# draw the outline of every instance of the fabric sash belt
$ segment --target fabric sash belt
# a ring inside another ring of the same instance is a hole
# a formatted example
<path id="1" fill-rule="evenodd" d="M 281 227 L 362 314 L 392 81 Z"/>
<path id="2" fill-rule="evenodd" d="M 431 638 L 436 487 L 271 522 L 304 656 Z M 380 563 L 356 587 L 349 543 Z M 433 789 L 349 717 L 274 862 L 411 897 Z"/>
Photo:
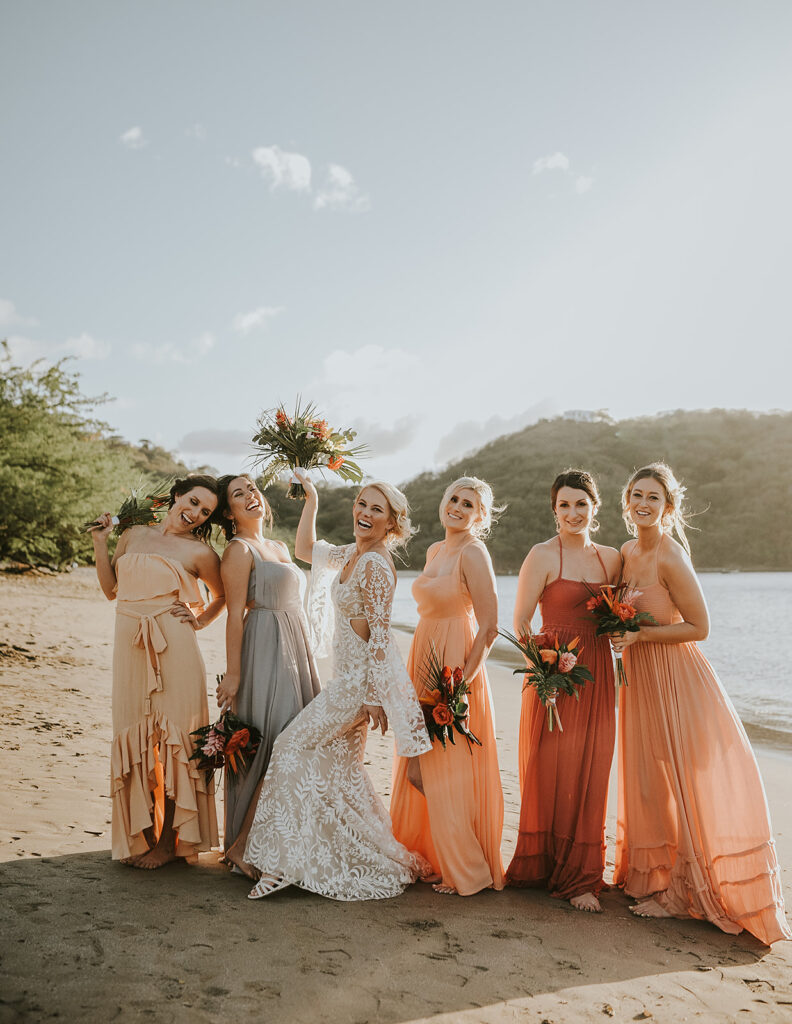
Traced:
<path id="1" fill-rule="evenodd" d="M 139 619 L 138 628 L 132 642 L 134 647 L 139 647 L 145 650 L 147 655 L 147 692 L 145 710 L 146 715 L 151 712 L 151 693 L 156 692 L 163 692 L 163 687 L 161 673 L 160 656 L 167 647 L 167 641 L 157 621 L 157 616 L 170 612 L 170 606 L 158 613 L 141 614 L 119 608 L 116 613 Z"/>

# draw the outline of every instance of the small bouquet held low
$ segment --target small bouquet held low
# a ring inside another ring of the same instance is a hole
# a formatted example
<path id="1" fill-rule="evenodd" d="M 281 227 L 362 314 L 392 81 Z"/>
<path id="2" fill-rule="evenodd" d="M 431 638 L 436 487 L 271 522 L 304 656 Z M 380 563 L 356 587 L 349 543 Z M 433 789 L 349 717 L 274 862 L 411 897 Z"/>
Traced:
<path id="1" fill-rule="evenodd" d="M 257 465 L 264 465 L 262 486 L 266 486 L 278 473 L 287 470 L 321 468 L 337 473 L 342 479 L 352 483 L 360 483 L 364 473 L 353 459 L 365 455 L 368 449 L 365 444 L 353 444 L 357 432 L 350 429 L 336 430 L 320 417 L 315 406 L 311 402 L 301 407 L 298 397 L 293 414 L 288 414 L 283 406 L 262 413 L 258 422 L 258 429 L 252 439 Z M 292 481 L 287 497 L 305 499 L 305 491 L 301 483 Z"/>
<path id="2" fill-rule="evenodd" d="M 553 730 L 555 721 L 562 733 L 563 729 L 557 705 L 557 698 L 560 693 L 574 696 L 579 700 L 579 689 L 587 682 L 593 682 L 593 677 L 589 669 L 579 661 L 583 648 L 579 646 L 580 638 L 576 637 L 570 642 L 561 641 L 556 634 L 548 631 L 533 635 L 527 634 L 519 638 L 505 630 L 499 630 L 500 635 L 514 645 L 523 655 L 528 663 L 526 668 L 516 668 L 513 674 L 525 674 L 525 687 L 533 685 L 540 701 L 547 710 L 549 731 Z"/>
<path id="3" fill-rule="evenodd" d="M 597 619 L 596 636 L 602 636 L 615 634 L 622 636 L 628 632 L 637 632 L 643 624 L 658 624 L 650 613 L 637 611 L 634 602 L 641 595 L 641 591 L 624 582 L 620 582 L 614 585 L 604 584 L 595 589 L 589 588 L 591 596 L 586 603 L 586 609 Z M 622 652 L 614 652 L 616 661 L 616 686 L 628 685 L 622 661 Z"/>
<path id="4" fill-rule="evenodd" d="M 168 511 L 172 479 L 155 481 L 140 480 L 136 486 L 129 489 L 129 496 L 125 498 L 116 514 L 112 516 L 115 533 L 120 536 L 128 528 L 139 525 L 148 526 L 157 525 Z M 83 532 L 89 532 L 100 525 L 98 520 L 83 523 Z"/>
<path id="5" fill-rule="evenodd" d="M 472 754 L 472 744 L 482 745 L 480 740 L 468 729 L 469 711 L 467 696 L 469 689 L 461 667 L 452 668 L 442 663 L 435 647 L 431 644 L 424 670 L 423 689 L 419 699 L 424 714 L 427 730 L 432 741 L 439 739 L 445 749 L 447 740 L 455 746 L 454 731 L 465 737 Z"/>
<path id="6" fill-rule="evenodd" d="M 194 750 L 189 759 L 197 762 L 198 769 L 209 773 L 223 767 L 234 777 L 245 774 L 251 765 L 262 739 L 260 731 L 253 726 L 245 723 L 231 711 L 226 710 L 221 715 L 218 721 L 193 731 L 190 735 L 196 737 Z"/>

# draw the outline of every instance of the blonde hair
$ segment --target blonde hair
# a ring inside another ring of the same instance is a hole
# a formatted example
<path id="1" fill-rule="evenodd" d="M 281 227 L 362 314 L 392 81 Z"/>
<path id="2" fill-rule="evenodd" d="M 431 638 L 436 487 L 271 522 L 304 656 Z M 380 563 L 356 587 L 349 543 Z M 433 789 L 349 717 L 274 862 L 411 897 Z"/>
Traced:
<path id="1" fill-rule="evenodd" d="M 507 505 L 499 506 L 495 505 L 492 487 L 485 481 L 475 477 L 464 476 L 455 480 L 447 487 L 439 504 L 439 514 L 441 521 L 450 498 L 455 490 L 465 488 L 473 490 L 478 497 L 481 515 L 480 521 L 473 527 L 472 532 L 477 538 L 482 539 L 486 538 L 502 512 L 506 509 Z"/>
<path id="2" fill-rule="evenodd" d="M 417 531 L 412 525 L 410 518 L 410 510 L 408 501 L 405 495 L 392 484 L 382 481 L 367 481 L 358 491 L 355 498 L 355 503 L 364 489 L 374 488 L 380 491 L 386 500 L 395 524 L 392 530 L 388 534 L 385 543 L 390 550 L 400 547 L 404 547 Z"/>
<path id="3" fill-rule="evenodd" d="M 674 531 L 686 551 L 690 556 L 690 546 L 686 534 L 686 528 L 693 528 L 689 521 L 689 512 L 684 506 L 685 486 L 678 481 L 669 466 L 662 462 L 655 462 L 635 471 L 622 492 L 622 517 L 631 536 L 637 536 L 637 528 L 629 513 L 629 503 L 632 489 L 639 480 L 649 478 L 659 483 L 663 490 L 666 504 L 661 521 L 661 526 L 664 532 L 670 536 Z"/>

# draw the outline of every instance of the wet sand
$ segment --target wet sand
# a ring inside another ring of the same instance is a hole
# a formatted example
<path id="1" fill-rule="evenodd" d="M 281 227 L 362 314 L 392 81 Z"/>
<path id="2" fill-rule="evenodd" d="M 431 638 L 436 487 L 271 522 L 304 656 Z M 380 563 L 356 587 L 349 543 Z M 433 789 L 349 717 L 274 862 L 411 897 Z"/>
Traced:
<path id="1" fill-rule="evenodd" d="M 0 576 L 0 748 L 2 755 L 0 874 L 3 883 L 0 1024 L 20 1021 L 327 1022 L 333 1024 L 417 1022 L 595 1021 L 792 1021 L 792 943 L 778 943 L 770 952 L 750 935 L 728 936 L 699 921 L 637 921 L 618 890 L 603 894 L 603 915 L 584 915 L 540 891 L 508 891 L 465 898 L 441 896 L 418 884 L 396 900 L 351 904 L 336 903 L 292 888 L 257 903 L 245 899 L 249 884 L 220 867 L 215 854 L 203 854 L 197 867 L 174 865 L 153 873 L 136 871 L 111 861 L 109 817 L 110 673 L 114 608 L 101 595 L 91 569 L 60 576 Z M 517 752 L 520 688 L 506 668 L 491 665 L 505 801 L 504 860 L 513 850 L 518 813 Z M 792 901 L 792 798 L 789 757 L 760 751 L 760 761 L 774 822 L 788 907 Z M 376 787 L 386 801 L 390 787 L 391 741 L 372 734 L 366 755 Z M 199 634 L 212 692 L 214 675 L 223 668 L 223 619 Z M 609 814 L 608 839 L 612 850 L 614 818 Z M 410 637 L 398 634 L 405 651 Z"/>

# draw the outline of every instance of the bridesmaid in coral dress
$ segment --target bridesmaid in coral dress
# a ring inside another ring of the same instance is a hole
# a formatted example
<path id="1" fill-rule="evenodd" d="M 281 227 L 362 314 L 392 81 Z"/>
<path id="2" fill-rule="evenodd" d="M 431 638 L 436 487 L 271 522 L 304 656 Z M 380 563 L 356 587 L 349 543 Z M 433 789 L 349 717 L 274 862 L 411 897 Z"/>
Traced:
<path id="1" fill-rule="evenodd" d="M 624 578 L 642 592 L 633 604 L 653 615 L 657 623 L 613 640 L 614 649 L 623 651 L 629 685 L 620 692 L 619 737 L 619 805 L 615 881 L 640 902 L 630 909 L 639 916 L 707 919 L 728 934 L 746 929 L 767 945 L 792 936 L 784 914 L 782 888 L 764 789 L 748 738 L 718 678 L 695 642 L 708 636 L 709 622 L 706 605 L 689 557 L 682 504 L 684 491 L 667 465 L 656 463 L 637 471 L 623 493 L 624 519 L 636 539 L 624 544 Z M 669 536 L 675 528 L 682 545 Z"/>
<path id="2" fill-rule="evenodd" d="M 562 640 L 582 639 L 581 659 L 595 678 L 579 690 L 579 700 L 560 694 L 557 705 L 563 729 L 548 730 L 546 710 L 531 686 L 524 689 L 519 744 L 521 811 L 517 846 L 506 876 L 510 886 L 546 887 L 554 897 L 566 899 L 578 910 L 601 912 L 598 894 L 604 886 L 605 846 L 604 833 L 608 783 L 615 738 L 615 703 L 612 658 L 607 639 L 595 637 L 595 623 L 585 606 L 590 594 L 587 586 L 616 580 L 622 563 L 615 549 L 594 544 L 590 538 L 600 501 L 596 485 L 589 473 L 570 469 L 556 478 L 550 491 L 559 535 L 532 548 L 521 567 L 513 625 L 518 635 L 528 632 L 537 605 L 541 608 L 542 629 L 554 631 Z"/>
<path id="3" fill-rule="evenodd" d="M 215 478 L 196 475 L 174 482 L 168 514 L 158 527 L 134 526 L 123 532 L 111 560 L 107 544 L 113 525 L 109 512 L 100 516 L 93 536 L 96 567 L 100 585 L 106 597 L 117 602 L 113 663 L 111 781 L 112 809 L 112 857 L 141 869 L 156 869 L 178 858 L 195 861 L 199 852 L 211 849 L 218 841 L 213 782 L 189 760 L 194 745 L 190 732 L 209 723 L 205 668 L 194 633 L 217 617 L 225 604 L 218 556 L 206 542 L 212 529 L 210 519 L 217 503 Z M 209 587 L 214 600 L 204 609 L 198 579 Z"/>
<path id="4" fill-rule="evenodd" d="M 445 530 L 445 540 L 429 547 L 425 569 L 413 582 L 412 592 L 418 604 L 419 620 L 408 657 L 408 669 L 419 697 L 423 689 L 424 668 L 433 643 L 442 664 L 462 667 L 469 685 L 470 729 L 483 745 L 472 748 L 459 736 L 455 745 L 435 743 L 429 752 L 416 758 L 395 757 L 391 816 L 396 839 L 432 864 L 434 887 L 440 893 L 471 895 L 486 888 L 503 889 L 504 881 L 500 849 L 503 819 L 503 800 L 496 747 L 492 699 L 484 663 L 497 634 L 497 599 L 490 557 L 480 537 L 488 532 L 494 511 L 492 489 L 482 480 L 464 477 L 449 485 L 440 504 L 440 518 Z"/>

